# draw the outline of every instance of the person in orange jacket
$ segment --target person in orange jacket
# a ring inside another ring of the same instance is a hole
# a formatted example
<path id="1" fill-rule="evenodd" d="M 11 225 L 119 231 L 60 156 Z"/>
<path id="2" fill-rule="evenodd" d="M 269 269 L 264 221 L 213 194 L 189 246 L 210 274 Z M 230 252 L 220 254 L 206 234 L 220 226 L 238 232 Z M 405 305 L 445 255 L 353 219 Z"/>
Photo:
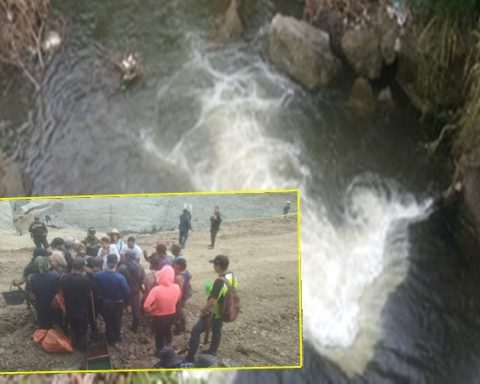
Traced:
<path id="1" fill-rule="evenodd" d="M 157 356 L 159 356 L 163 347 L 172 344 L 172 333 L 171 328 L 175 321 L 176 315 L 176 305 L 181 296 L 181 291 L 178 285 L 174 284 L 175 272 L 173 268 L 169 265 L 165 265 L 160 271 L 157 280 L 158 285 L 151 290 L 144 302 L 144 310 L 153 317 L 152 322 L 152 327 L 155 334 L 155 340 Z"/>

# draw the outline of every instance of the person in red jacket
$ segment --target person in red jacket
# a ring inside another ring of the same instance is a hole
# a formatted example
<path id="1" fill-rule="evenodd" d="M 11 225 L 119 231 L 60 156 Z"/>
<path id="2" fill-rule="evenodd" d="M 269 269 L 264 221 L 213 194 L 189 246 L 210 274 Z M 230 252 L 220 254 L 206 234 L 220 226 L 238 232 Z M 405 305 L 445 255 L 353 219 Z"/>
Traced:
<path id="1" fill-rule="evenodd" d="M 170 265 L 165 265 L 160 271 L 157 280 L 158 285 L 153 288 L 148 295 L 144 303 L 144 311 L 152 316 L 152 327 L 155 334 L 155 339 L 157 356 L 159 356 L 163 347 L 172 343 L 172 333 L 171 328 L 174 323 L 176 315 L 176 305 L 181 296 L 181 291 L 179 286 L 174 283 L 175 271 Z"/>

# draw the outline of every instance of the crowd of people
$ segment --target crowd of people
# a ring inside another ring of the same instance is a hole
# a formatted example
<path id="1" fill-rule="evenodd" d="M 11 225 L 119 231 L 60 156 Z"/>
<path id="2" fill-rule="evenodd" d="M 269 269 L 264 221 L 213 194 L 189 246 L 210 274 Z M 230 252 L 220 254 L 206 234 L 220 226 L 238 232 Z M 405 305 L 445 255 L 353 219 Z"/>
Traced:
<path id="1" fill-rule="evenodd" d="M 31 260 L 24 269 L 22 278 L 14 281 L 15 286 L 25 284 L 31 302 L 35 308 L 38 328 L 49 329 L 57 325 L 70 337 L 73 345 L 78 351 L 86 352 L 89 341 L 97 341 L 103 338 L 111 347 L 121 342 L 122 320 L 125 312 L 131 313 L 130 332 L 137 333 L 142 322 L 150 324 L 154 337 L 156 354 L 160 359 L 159 366 L 170 367 L 172 345 L 173 333 L 180 334 L 187 332 L 186 323 L 185 304 L 192 295 L 191 281 L 192 276 L 187 269 L 187 259 L 182 255 L 191 227 L 191 213 L 187 206 L 180 217 L 179 234 L 179 244 L 175 243 L 168 249 L 166 241 L 158 240 L 155 245 L 155 251 L 151 254 L 137 245 L 135 237 L 129 236 L 125 242 L 117 229 L 113 229 L 104 237 L 98 238 L 94 227 L 89 228 L 85 240 L 54 238 L 49 244 L 47 240 L 48 229 L 37 216 L 29 229 L 35 245 Z M 207 354 L 216 355 L 221 339 L 223 322 L 220 315 L 221 306 L 229 286 L 236 287 L 238 283 L 234 274 L 229 271 L 229 257 L 218 254 L 211 262 L 217 277 L 209 289 L 207 301 L 201 311 L 200 317 L 191 330 L 187 353 L 183 360 L 184 364 L 193 364 L 199 346 L 201 333 L 211 327 L 212 339 Z M 221 221 L 220 208 L 216 207 L 210 220 L 211 243 L 208 248 L 213 249 Z M 103 334 L 96 323 L 99 317 L 103 318 L 105 328 Z M 141 264 L 142 258 L 150 265 L 147 271 Z"/>

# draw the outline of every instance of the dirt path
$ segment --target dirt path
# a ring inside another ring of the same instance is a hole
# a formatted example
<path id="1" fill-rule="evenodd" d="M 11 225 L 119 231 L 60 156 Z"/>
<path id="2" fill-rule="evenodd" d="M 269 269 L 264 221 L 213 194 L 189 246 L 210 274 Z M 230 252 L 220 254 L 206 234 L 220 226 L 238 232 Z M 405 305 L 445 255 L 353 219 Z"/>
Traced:
<path id="1" fill-rule="evenodd" d="M 192 285 L 194 293 L 187 303 L 188 329 L 192 327 L 206 299 L 203 287 L 205 282 L 215 280 L 215 274 L 209 261 L 220 252 L 231 257 L 231 269 L 239 277 L 239 293 L 242 303 L 242 311 L 236 322 L 224 324 L 223 335 L 218 355 L 220 362 L 233 362 L 241 366 L 286 366 L 299 365 L 299 330 L 298 307 L 297 240 L 296 221 L 293 216 L 286 219 L 275 218 L 224 223 L 217 237 L 216 250 L 208 250 L 209 230 L 197 230 L 190 235 L 184 254 L 188 261 L 188 269 L 193 275 Z M 34 323 L 25 306 L 7 306 L 0 297 L 0 371 L 20 371 L 84 369 L 85 356 L 77 352 L 66 355 L 54 355 L 43 352 L 31 339 L 34 329 Z M 126 328 L 129 321 L 127 315 L 123 322 L 122 336 L 124 341 L 110 350 L 113 368 L 151 368 L 158 360 L 154 355 L 153 336 L 145 323 L 137 336 Z M 0 234 L 0 292 L 8 290 L 12 279 L 20 276 L 23 268 L 31 256 L 30 240 L 26 236 L 19 238 Z M 177 232 L 166 232 L 158 235 L 137 235 L 137 244 L 153 252 L 153 244 L 158 238 L 172 242 L 177 240 Z M 58 231 L 63 237 L 72 236 L 83 237 L 83 231 Z M 175 346 L 180 347 L 188 342 L 188 336 L 175 336 Z"/>

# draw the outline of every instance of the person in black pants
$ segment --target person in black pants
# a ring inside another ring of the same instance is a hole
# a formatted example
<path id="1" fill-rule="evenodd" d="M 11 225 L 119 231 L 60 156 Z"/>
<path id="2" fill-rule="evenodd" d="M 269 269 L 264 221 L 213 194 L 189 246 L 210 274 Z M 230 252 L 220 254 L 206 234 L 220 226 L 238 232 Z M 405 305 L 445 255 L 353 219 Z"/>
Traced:
<path id="1" fill-rule="evenodd" d="M 40 329 L 49 329 L 53 327 L 53 322 L 55 319 L 55 314 L 51 307 L 52 300 L 60 288 L 60 277 L 58 273 L 50 270 L 50 266 L 46 257 L 42 256 L 37 256 L 34 261 L 34 263 L 38 272 L 29 275 L 29 281 L 31 292 L 35 298 L 38 325 Z"/>
<path id="2" fill-rule="evenodd" d="M 86 352 L 87 342 L 87 332 L 89 320 L 88 318 L 89 310 L 89 305 L 91 305 L 91 285 L 90 281 L 84 272 L 85 264 L 84 258 L 80 257 L 76 257 L 72 262 L 72 272 L 63 275 L 61 282 L 61 286 L 64 296 L 67 322 L 70 328 L 72 341 L 75 348 L 82 352 Z"/>
<path id="3" fill-rule="evenodd" d="M 89 323 L 92 339 L 96 339 L 98 337 L 97 322 L 96 322 L 99 315 L 103 318 L 102 309 L 102 299 L 100 291 L 98 284 L 95 280 L 95 274 L 103 269 L 103 259 L 100 255 L 96 257 L 90 258 L 87 261 L 87 267 L 89 267 L 90 271 L 86 273 L 86 274 L 90 281 L 91 287 L 91 292 L 90 305 L 88 306 L 89 312 Z"/>
<path id="4" fill-rule="evenodd" d="M 229 262 L 229 258 L 224 255 L 217 255 L 214 259 L 210 261 L 214 266 L 214 270 L 218 276 L 214 282 L 208 298 L 207 303 L 201 311 L 200 318 L 192 329 L 189 344 L 189 350 L 185 360 L 193 363 L 199 346 L 201 333 L 205 331 L 210 323 L 212 332 L 212 339 L 209 349 L 203 353 L 212 355 L 216 355 L 218 349 L 220 344 L 222 334 L 223 322 L 221 315 L 221 310 L 227 290 L 227 286 L 224 280 L 228 280 L 231 286 L 236 288 L 238 284 L 237 280 L 232 272 L 228 272 Z"/>
<path id="5" fill-rule="evenodd" d="M 211 235 L 211 243 L 209 247 L 209 249 L 213 249 L 215 245 L 216 236 L 219 230 L 220 226 L 222 220 L 219 207 L 215 206 L 213 215 L 212 215 L 210 219 L 211 225 L 210 231 Z"/>
<path id="6" fill-rule="evenodd" d="M 48 244 L 47 237 L 48 231 L 46 225 L 42 222 L 40 221 L 40 217 L 36 216 L 33 223 L 29 226 L 29 231 L 36 247 L 36 248 L 40 248 L 43 246 L 44 250 L 48 248 Z"/>
<path id="7" fill-rule="evenodd" d="M 103 302 L 103 317 L 105 321 L 107 344 L 112 345 L 122 341 L 121 336 L 121 327 L 122 315 L 124 304 L 129 302 L 131 291 L 128 285 L 125 277 L 121 274 L 115 271 L 118 260 L 117 254 L 109 254 L 107 257 L 107 269 L 96 273 L 95 280 L 99 287 Z"/>
<path id="8" fill-rule="evenodd" d="M 182 214 L 180 215 L 179 219 L 180 221 L 178 229 L 179 229 L 179 243 L 183 249 L 184 247 L 185 249 L 185 245 L 188 238 L 189 231 L 192 230 L 191 221 L 191 215 L 188 209 L 184 209 Z"/>
<path id="9" fill-rule="evenodd" d="M 143 289 L 142 285 L 145 277 L 145 272 L 142 266 L 135 261 L 135 253 L 128 249 L 125 254 L 126 261 L 119 267 L 118 272 L 125 276 L 129 287 L 132 293 L 131 294 L 129 304 L 132 310 L 132 325 L 128 328 L 133 332 L 137 332 L 139 325 L 141 313 L 141 293 Z"/>

